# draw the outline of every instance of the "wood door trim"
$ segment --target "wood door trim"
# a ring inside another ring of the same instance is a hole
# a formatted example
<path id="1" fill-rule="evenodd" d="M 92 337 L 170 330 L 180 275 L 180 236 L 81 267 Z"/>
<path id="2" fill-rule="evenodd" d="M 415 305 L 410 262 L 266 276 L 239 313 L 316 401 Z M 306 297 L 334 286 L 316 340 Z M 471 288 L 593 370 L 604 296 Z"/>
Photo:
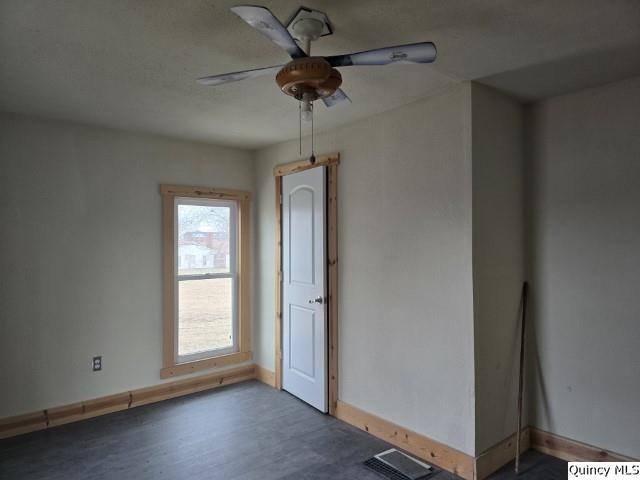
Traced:
<path id="1" fill-rule="evenodd" d="M 338 163 L 328 166 L 327 185 L 327 274 L 328 280 L 327 284 L 328 322 L 328 390 L 329 414 L 335 417 L 338 400 L 338 212 L 337 208 L 338 196 Z"/>
<path id="2" fill-rule="evenodd" d="M 275 176 L 276 193 L 275 197 L 276 207 L 276 228 L 275 251 L 275 263 L 276 267 L 275 278 L 275 376 L 275 388 L 279 390 L 282 389 L 282 323 L 283 319 L 282 304 L 282 207 L 282 176 Z"/>
<path id="3" fill-rule="evenodd" d="M 275 184 L 276 225 L 275 238 L 275 282 L 275 388 L 282 389 L 282 281 L 283 277 L 282 266 L 282 176 L 322 166 L 327 166 L 327 271 L 328 359 L 328 407 L 330 415 L 335 416 L 338 399 L 338 193 L 337 186 L 340 157 L 339 153 L 318 156 L 315 163 L 311 164 L 307 159 L 276 166 L 274 170 Z"/>
<path id="4" fill-rule="evenodd" d="M 274 176 L 278 177 L 300 172 L 309 169 L 322 166 L 327 166 L 338 165 L 340 161 L 340 157 L 339 153 L 334 153 L 330 154 L 322 155 L 317 156 L 315 162 L 313 163 L 308 159 L 303 159 L 292 162 L 277 165 L 274 169 Z"/>

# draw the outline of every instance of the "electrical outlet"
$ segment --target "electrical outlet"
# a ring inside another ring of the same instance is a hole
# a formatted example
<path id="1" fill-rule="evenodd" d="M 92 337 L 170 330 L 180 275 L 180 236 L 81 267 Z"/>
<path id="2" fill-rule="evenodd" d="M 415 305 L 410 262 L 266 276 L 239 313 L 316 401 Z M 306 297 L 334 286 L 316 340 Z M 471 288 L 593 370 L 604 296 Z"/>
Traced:
<path id="1" fill-rule="evenodd" d="M 97 356 L 93 357 L 93 371 L 100 371 L 102 368 L 102 356 Z"/>

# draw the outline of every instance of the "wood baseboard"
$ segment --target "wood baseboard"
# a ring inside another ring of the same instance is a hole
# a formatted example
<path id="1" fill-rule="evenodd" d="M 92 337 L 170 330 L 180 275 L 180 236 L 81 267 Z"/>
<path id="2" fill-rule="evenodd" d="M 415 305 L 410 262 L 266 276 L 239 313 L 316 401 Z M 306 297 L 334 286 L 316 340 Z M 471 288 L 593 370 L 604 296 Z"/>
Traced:
<path id="1" fill-rule="evenodd" d="M 252 356 L 252 352 L 249 351 L 245 352 L 238 352 L 207 359 L 188 362 L 179 364 L 169 367 L 162 368 L 160 371 L 160 377 L 164 379 L 187 374 L 196 373 L 201 370 L 225 367 L 235 364 L 250 361 Z"/>
<path id="2" fill-rule="evenodd" d="M 0 420 L 0 439 L 6 438 L 55 426 L 86 419 L 114 412 L 214 388 L 256 378 L 255 365 L 248 366 L 232 369 L 172 382 L 168 382 L 150 387 L 139 389 L 77 403 L 12 417 L 5 418 Z"/>
<path id="3" fill-rule="evenodd" d="M 474 457 L 424 436 L 409 430 L 338 400 L 335 417 L 365 431 L 426 461 L 468 480 L 472 480 L 474 473 Z"/>
<path id="4" fill-rule="evenodd" d="M 596 462 L 600 461 L 611 462 L 638 461 L 639 460 L 621 454 L 573 440 L 562 436 L 531 427 L 531 448 L 546 454 L 568 461 L 589 461 Z"/>
<path id="5" fill-rule="evenodd" d="M 639 461 L 633 458 L 604 449 L 580 442 L 532 427 L 526 427 L 521 434 L 521 453 L 531 449 L 568 461 L 590 461 L 594 462 L 601 461 L 611 462 L 630 461 Z M 482 480 L 513 460 L 515 456 L 515 433 L 506 439 L 487 450 L 475 459 L 475 480 Z"/>
<path id="6" fill-rule="evenodd" d="M 256 364 L 255 369 L 255 378 L 259 381 L 268 385 L 274 388 L 276 387 L 275 372 L 264 368 Z"/>
<path id="7" fill-rule="evenodd" d="M 40 411 L 32 413 L 0 419 L 0 439 L 40 430 L 47 428 L 47 424 L 46 411 Z"/>
<path id="8" fill-rule="evenodd" d="M 45 410 L 44 412 L 47 419 L 47 427 L 51 427 L 82 420 L 126 409 L 129 408 L 131 392 L 126 392 L 118 394 L 112 395 L 77 403 Z"/>
<path id="9" fill-rule="evenodd" d="M 514 460 L 516 451 L 516 433 L 514 433 L 502 441 L 491 447 L 481 454 L 475 459 L 475 480 L 483 480 L 496 471 L 513 460 Z M 520 453 L 527 451 L 530 447 L 530 428 L 528 427 L 521 431 Z"/>

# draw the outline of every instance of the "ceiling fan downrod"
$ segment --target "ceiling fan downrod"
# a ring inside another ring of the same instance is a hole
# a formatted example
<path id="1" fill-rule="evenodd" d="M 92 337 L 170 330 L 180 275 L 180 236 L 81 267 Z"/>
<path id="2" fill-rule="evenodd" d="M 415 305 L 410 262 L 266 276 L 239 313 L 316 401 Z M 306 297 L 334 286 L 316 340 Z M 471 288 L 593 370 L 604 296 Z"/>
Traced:
<path id="1" fill-rule="evenodd" d="M 311 123 L 311 155 L 309 159 L 311 164 L 315 164 L 314 143 L 314 121 L 313 117 L 314 101 L 322 97 L 332 95 L 341 83 L 341 77 L 338 71 L 333 68 L 323 59 L 311 56 L 311 44 L 321 36 L 324 25 L 322 21 L 312 18 L 301 18 L 291 26 L 297 41 L 308 56 L 302 60 L 295 59 L 283 68 L 278 74 L 276 79 L 283 92 L 293 96 L 299 100 L 299 139 L 300 155 L 302 155 L 302 122 Z M 280 73 L 294 62 L 301 71 L 307 70 L 306 77 L 302 74 L 299 79 L 292 81 L 293 85 L 286 83 L 286 75 L 295 76 L 293 66 L 280 77 Z M 317 73 L 316 79 L 312 76 Z"/>

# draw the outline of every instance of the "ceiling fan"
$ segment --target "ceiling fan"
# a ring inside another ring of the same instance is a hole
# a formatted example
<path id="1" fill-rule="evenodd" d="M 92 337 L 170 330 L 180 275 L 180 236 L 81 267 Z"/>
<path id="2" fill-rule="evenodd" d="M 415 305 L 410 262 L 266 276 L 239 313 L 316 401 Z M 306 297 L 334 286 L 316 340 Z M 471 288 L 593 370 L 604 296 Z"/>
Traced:
<path id="1" fill-rule="evenodd" d="M 340 88 L 343 79 L 336 67 L 342 67 L 364 65 L 385 65 L 393 63 L 432 63 L 436 57 L 436 47 L 431 41 L 383 48 L 355 53 L 324 57 L 311 55 L 311 42 L 321 37 L 332 33 L 330 22 L 323 12 L 302 7 L 295 14 L 286 27 L 266 8 L 261 6 L 241 5 L 230 8 L 232 12 L 286 51 L 293 58 L 288 64 L 203 77 L 197 80 L 201 84 L 214 86 L 260 76 L 276 74 L 276 82 L 283 92 L 301 101 L 301 114 L 303 119 L 312 121 L 313 101 L 321 99 L 328 108 L 351 100 Z"/>

